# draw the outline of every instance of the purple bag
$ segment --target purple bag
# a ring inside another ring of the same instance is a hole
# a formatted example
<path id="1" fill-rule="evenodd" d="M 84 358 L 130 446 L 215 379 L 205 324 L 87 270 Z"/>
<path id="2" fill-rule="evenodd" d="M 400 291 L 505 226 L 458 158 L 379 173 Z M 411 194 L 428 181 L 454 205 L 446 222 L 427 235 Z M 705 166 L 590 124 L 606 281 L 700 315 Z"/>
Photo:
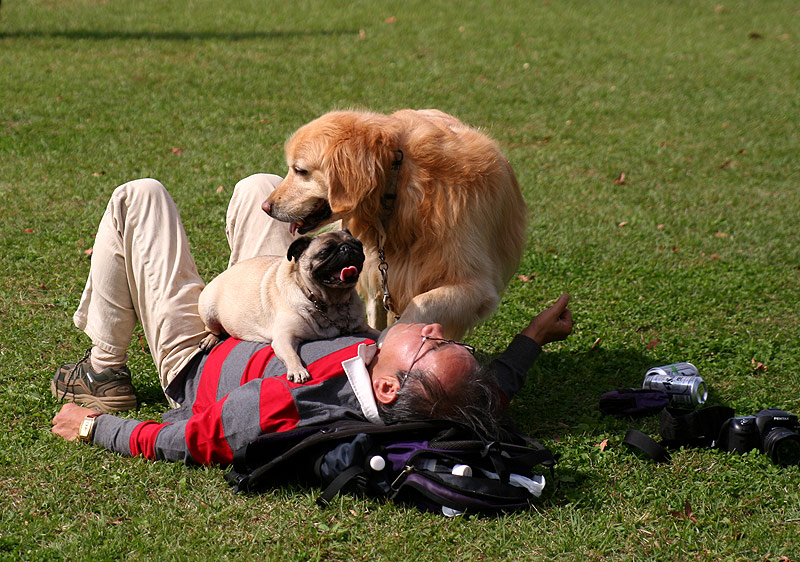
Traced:
<path id="1" fill-rule="evenodd" d="M 603 394 L 600 398 L 600 409 L 604 414 L 622 417 L 636 417 L 656 414 L 669 404 L 669 395 L 665 392 L 656 390 L 627 388 L 610 391 Z"/>

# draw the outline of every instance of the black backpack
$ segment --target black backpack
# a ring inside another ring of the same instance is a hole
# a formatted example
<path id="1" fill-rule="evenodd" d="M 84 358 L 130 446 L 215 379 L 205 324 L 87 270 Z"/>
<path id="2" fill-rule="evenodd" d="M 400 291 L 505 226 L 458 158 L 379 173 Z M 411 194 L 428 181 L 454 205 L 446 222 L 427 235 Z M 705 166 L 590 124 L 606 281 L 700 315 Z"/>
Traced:
<path id="1" fill-rule="evenodd" d="M 487 441 L 468 428 L 451 422 L 423 421 L 382 425 L 366 422 L 344 421 L 325 426 L 311 426 L 284 432 L 263 435 L 235 453 L 233 467 L 225 477 L 237 492 L 256 492 L 291 480 L 323 487 L 324 491 L 316 502 L 323 507 L 339 493 L 355 493 L 412 505 L 421 509 L 450 516 L 466 513 L 495 514 L 529 507 L 534 499 L 540 496 L 545 484 L 545 478 L 532 470 L 539 465 L 553 470 L 556 460 L 550 451 L 526 435 L 513 430 L 505 441 Z"/>

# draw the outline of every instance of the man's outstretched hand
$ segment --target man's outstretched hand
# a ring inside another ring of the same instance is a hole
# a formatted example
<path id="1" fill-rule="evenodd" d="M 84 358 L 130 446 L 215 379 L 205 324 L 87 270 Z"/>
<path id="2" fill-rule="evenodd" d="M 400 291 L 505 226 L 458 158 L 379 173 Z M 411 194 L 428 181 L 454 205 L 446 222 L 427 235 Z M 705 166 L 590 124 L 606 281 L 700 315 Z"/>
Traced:
<path id="1" fill-rule="evenodd" d="M 86 416 L 90 414 L 97 414 L 96 410 L 83 407 L 68 402 L 63 405 L 59 413 L 58 412 L 52 421 L 53 426 L 51 430 L 54 434 L 58 435 L 70 441 L 77 439 L 80 425 Z"/>
<path id="2" fill-rule="evenodd" d="M 570 298 L 570 294 L 562 294 L 554 304 L 536 316 L 522 332 L 522 334 L 534 340 L 541 346 L 551 342 L 564 340 L 572 331 L 573 326 L 572 313 L 567 307 Z"/>

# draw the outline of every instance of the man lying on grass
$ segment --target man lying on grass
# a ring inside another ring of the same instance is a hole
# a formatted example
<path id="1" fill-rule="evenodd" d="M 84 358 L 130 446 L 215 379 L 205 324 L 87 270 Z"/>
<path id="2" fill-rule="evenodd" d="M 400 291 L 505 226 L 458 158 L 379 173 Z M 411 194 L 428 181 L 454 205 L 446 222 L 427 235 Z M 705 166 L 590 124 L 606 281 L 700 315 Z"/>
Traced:
<path id="1" fill-rule="evenodd" d="M 490 437 L 498 432 L 498 414 L 524 382 L 528 370 L 546 343 L 565 339 L 573 329 L 567 294 L 533 319 L 500 356 L 484 368 L 479 367 L 470 346 L 444 338 L 439 324 L 395 324 L 385 332 L 381 345 L 358 334 L 302 344 L 299 352 L 312 377 L 300 385 L 287 380 L 283 364 L 275 358 L 270 345 L 227 338 L 206 354 L 197 347 L 206 332 L 196 306 L 204 284 L 197 271 L 176 206 L 164 187 L 156 180 L 137 180 L 116 188 L 101 221 L 95 241 L 89 277 L 73 322 L 89 336 L 93 345 L 81 361 L 59 367 L 50 386 L 54 396 L 90 407 L 67 403 L 53 419 L 52 432 L 68 440 L 81 438 L 125 455 L 143 455 L 149 459 L 225 465 L 232 461 L 233 451 L 262 434 L 348 418 L 383 423 L 414 419 L 448 419 L 462 422 Z M 260 205 L 281 178 L 260 173 L 238 183 L 227 212 L 226 231 L 231 249 L 230 264 L 261 254 L 284 255 L 291 239 L 286 227 L 262 213 Z M 174 409 L 163 414 L 164 423 L 119 418 L 107 413 L 135 408 L 136 399 L 125 354 L 137 321 L 141 322 L 167 398 Z"/>

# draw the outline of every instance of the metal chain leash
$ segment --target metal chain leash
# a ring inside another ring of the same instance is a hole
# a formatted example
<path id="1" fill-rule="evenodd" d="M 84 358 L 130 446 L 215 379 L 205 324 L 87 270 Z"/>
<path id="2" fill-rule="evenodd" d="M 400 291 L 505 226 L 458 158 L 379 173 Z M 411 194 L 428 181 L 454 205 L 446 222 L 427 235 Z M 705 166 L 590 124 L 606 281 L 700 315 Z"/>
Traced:
<path id="1" fill-rule="evenodd" d="M 382 281 L 383 298 L 382 299 L 384 309 L 394 315 L 396 320 L 400 317 L 394 308 L 393 301 L 388 289 L 388 283 L 387 279 L 388 273 L 388 264 L 385 259 L 385 253 L 382 245 L 378 248 L 379 262 L 378 269 L 381 275 Z"/>

